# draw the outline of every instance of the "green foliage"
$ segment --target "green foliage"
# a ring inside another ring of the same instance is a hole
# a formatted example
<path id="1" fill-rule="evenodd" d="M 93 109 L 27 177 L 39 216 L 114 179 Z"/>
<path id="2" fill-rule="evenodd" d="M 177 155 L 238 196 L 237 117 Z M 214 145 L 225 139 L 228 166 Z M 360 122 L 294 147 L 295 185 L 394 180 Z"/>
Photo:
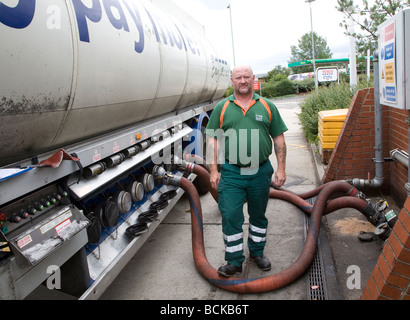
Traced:
<path id="1" fill-rule="evenodd" d="M 275 89 L 276 97 L 288 95 L 293 94 L 295 93 L 295 89 L 292 82 L 288 79 L 283 79 L 273 84 L 275 85 Z"/>
<path id="2" fill-rule="evenodd" d="M 349 107 L 354 94 L 350 89 L 349 84 L 346 83 L 342 84 L 332 84 L 327 87 L 322 87 L 310 94 L 301 104 L 301 112 L 299 115 L 299 119 L 301 122 L 303 130 L 307 139 L 311 142 L 316 141 L 318 136 L 318 113 L 325 110 L 342 109 Z"/>
<path id="3" fill-rule="evenodd" d="M 337 0 L 338 6 L 337 4 L 336 9 L 344 14 L 345 18 L 340 25 L 345 28 L 347 34 L 355 36 L 357 44 L 358 50 L 362 56 L 366 56 L 367 49 L 371 49 L 372 53 L 377 47 L 378 37 L 377 30 L 378 26 L 390 17 L 393 16 L 403 9 L 410 6 L 410 0 L 376 0 L 372 1 L 366 0 L 361 0 L 361 4 L 357 5 L 358 0 Z M 349 29 L 349 17 L 353 20 L 355 24 L 359 26 L 362 32 L 360 33 L 351 33 Z"/>
<path id="4" fill-rule="evenodd" d="M 290 75 L 291 71 L 291 69 L 278 65 L 272 70 L 268 72 L 268 76 L 266 78 L 266 82 L 272 82 L 284 79 L 285 78 Z"/>
<path id="5" fill-rule="evenodd" d="M 230 96 L 234 93 L 234 89 L 233 86 L 229 86 L 225 93 L 225 96 L 226 98 Z"/>
<path id="6" fill-rule="evenodd" d="M 314 78 L 309 78 L 299 81 L 293 81 L 294 89 L 295 87 L 295 92 L 298 93 L 309 92 L 315 90 L 315 82 Z"/>
<path id="7" fill-rule="evenodd" d="M 318 138 L 318 115 L 319 111 L 349 108 L 353 97 L 357 91 L 357 90 L 365 88 L 369 86 L 367 80 L 359 82 L 356 90 L 351 90 L 349 83 L 343 82 L 340 85 L 335 83 L 328 86 L 320 87 L 317 91 L 313 91 L 300 105 L 301 111 L 299 115 L 299 119 L 306 137 L 311 142 L 316 142 Z"/>
<path id="8" fill-rule="evenodd" d="M 291 57 L 289 63 L 301 61 L 310 60 L 313 58 L 312 45 L 312 33 L 310 32 L 304 34 L 299 40 L 298 46 L 291 46 Z M 330 49 L 327 44 L 327 40 L 319 35 L 315 32 L 313 32 L 314 42 L 315 46 L 315 59 L 327 59 L 332 57 L 332 53 Z M 310 72 L 313 71 L 313 66 L 305 66 L 303 67 L 297 67 L 293 68 L 293 72 L 297 74 L 298 73 Z"/>
<path id="9" fill-rule="evenodd" d="M 295 93 L 295 89 L 293 85 L 292 81 L 286 78 L 277 81 L 266 83 L 262 83 L 262 95 L 269 98 L 278 97 L 293 94 Z"/>
<path id="10" fill-rule="evenodd" d="M 287 79 L 287 75 L 283 74 L 274 74 L 269 80 L 268 82 L 270 83 L 274 83 L 279 82 L 283 80 L 286 80 Z"/>

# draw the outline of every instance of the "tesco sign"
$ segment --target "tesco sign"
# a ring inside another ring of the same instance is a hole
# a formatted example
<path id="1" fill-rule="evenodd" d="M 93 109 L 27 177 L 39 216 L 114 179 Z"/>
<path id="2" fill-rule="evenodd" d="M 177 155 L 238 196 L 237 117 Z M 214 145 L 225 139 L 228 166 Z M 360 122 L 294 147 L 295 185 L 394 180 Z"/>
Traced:
<path id="1" fill-rule="evenodd" d="M 317 70 L 317 74 L 318 82 L 338 82 L 339 80 L 339 69 L 336 67 L 328 67 L 326 68 L 318 68 Z"/>

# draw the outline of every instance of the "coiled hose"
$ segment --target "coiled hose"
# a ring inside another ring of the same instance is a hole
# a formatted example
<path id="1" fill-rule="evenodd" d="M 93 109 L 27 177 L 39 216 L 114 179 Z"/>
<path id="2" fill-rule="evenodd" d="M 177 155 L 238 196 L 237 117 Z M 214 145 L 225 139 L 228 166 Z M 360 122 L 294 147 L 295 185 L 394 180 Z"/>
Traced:
<path id="1" fill-rule="evenodd" d="M 203 223 L 202 210 L 199 195 L 193 184 L 187 178 L 182 178 L 178 184 L 187 193 L 189 200 L 191 213 L 192 233 L 192 246 L 194 261 L 197 269 L 202 276 L 215 286 L 225 290 L 237 293 L 260 293 L 272 291 L 288 285 L 304 274 L 311 264 L 314 257 L 320 230 L 320 224 L 323 213 L 327 214 L 341 208 L 351 206 L 363 210 L 368 203 L 362 199 L 352 198 L 360 192 L 357 189 L 346 183 L 337 181 L 329 183 L 316 189 L 312 194 L 317 194 L 317 198 L 313 206 L 300 197 L 290 192 L 275 190 L 271 190 L 270 196 L 276 198 L 285 200 L 294 203 L 305 212 L 310 214 L 310 222 L 306 240 L 304 247 L 299 257 L 294 263 L 284 270 L 278 273 L 268 276 L 259 278 L 247 279 L 234 277 L 230 278 L 225 278 L 220 276 L 217 271 L 207 260 L 204 243 Z M 197 175 L 207 183 L 209 180 L 209 174 L 206 169 L 190 163 L 189 170 Z M 349 196 L 333 200 L 328 203 L 328 199 L 338 192 Z M 218 199 L 216 190 L 209 189 L 216 201 Z"/>

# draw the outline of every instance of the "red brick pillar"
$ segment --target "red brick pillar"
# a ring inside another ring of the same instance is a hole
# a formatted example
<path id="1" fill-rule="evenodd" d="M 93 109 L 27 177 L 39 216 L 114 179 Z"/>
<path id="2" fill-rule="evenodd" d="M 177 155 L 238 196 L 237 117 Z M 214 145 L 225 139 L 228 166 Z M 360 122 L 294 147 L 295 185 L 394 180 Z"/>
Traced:
<path id="1" fill-rule="evenodd" d="M 374 115 L 374 92 L 373 88 L 358 91 L 353 99 L 344 124 L 322 180 L 323 184 L 336 180 L 344 180 L 352 178 L 366 178 L 369 176 L 374 177 L 375 168 L 374 164 L 371 160 L 374 155 L 375 136 Z"/>
<path id="2" fill-rule="evenodd" d="M 408 197 L 395 225 L 392 232 L 384 245 L 383 250 L 371 275 L 362 293 L 361 299 L 366 300 L 410 300 L 410 197 Z"/>

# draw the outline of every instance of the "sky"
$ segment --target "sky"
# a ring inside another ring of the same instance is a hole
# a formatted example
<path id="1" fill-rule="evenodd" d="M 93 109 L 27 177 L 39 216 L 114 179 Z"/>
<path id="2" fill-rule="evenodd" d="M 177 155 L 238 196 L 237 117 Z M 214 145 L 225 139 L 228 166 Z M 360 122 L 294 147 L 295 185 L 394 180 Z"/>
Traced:
<path id="1" fill-rule="evenodd" d="M 207 37 L 213 45 L 226 54 L 231 65 L 250 64 L 255 74 L 266 73 L 278 65 L 287 66 L 291 56 L 291 45 L 298 45 L 298 40 L 306 33 L 311 32 L 310 5 L 303 0 L 171 0 L 204 26 Z M 337 0 L 317 0 L 312 2 L 313 30 L 320 36 L 326 39 L 329 47 L 333 54 L 333 58 L 347 58 L 349 54 L 349 38 L 345 34 L 345 30 L 339 25 L 343 19 L 343 15 L 336 10 Z M 232 13 L 232 24 L 234 43 L 232 47 L 232 39 L 230 13 Z M 235 50 L 235 62 L 232 56 Z M 231 9 L 226 8 L 230 5 Z"/>

